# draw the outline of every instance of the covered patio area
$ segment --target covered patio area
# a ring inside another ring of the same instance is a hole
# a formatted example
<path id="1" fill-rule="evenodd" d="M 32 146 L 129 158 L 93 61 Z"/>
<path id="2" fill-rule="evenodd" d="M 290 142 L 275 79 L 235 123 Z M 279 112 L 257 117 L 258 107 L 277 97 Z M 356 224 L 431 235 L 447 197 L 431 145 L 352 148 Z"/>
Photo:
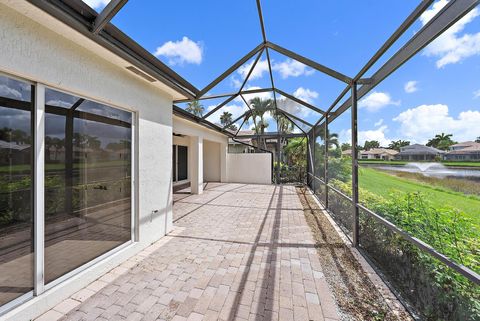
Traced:
<path id="1" fill-rule="evenodd" d="M 305 219 L 302 206 L 294 186 L 207 183 L 203 195 L 175 194 L 174 223 L 176 227 L 172 233 L 45 314 L 39 319 L 88 320 L 297 320 L 339 320 L 338 308 L 324 276 L 311 231 Z"/>

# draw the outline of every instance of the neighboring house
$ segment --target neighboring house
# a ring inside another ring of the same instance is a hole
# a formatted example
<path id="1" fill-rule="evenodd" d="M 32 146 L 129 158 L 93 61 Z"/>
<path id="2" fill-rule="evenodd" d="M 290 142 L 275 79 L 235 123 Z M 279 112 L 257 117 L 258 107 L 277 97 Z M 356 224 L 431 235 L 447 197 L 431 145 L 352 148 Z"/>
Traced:
<path id="1" fill-rule="evenodd" d="M 351 157 L 352 155 L 352 151 L 351 149 L 347 149 L 347 150 L 342 151 L 342 156 Z"/>
<path id="2" fill-rule="evenodd" d="M 449 152 L 446 153 L 444 157 L 445 160 L 460 160 L 471 161 L 476 160 L 476 161 L 480 160 L 480 143 L 473 142 L 469 140 L 468 142 L 464 142 L 452 145 L 450 148 Z"/>
<path id="3" fill-rule="evenodd" d="M 18 144 L 14 142 L 8 142 L 0 139 L 0 165 L 8 165 L 13 163 L 16 164 L 29 164 L 31 161 L 31 154 L 30 156 L 31 149 L 29 144 Z"/>
<path id="4" fill-rule="evenodd" d="M 400 153 L 396 154 L 395 159 L 399 160 L 416 161 L 433 161 L 438 158 L 442 158 L 445 153 L 446 152 L 435 148 L 419 144 L 415 144 L 407 146 L 400 148 Z"/>
<path id="5" fill-rule="evenodd" d="M 251 138 L 239 138 L 234 140 L 230 138 L 229 141 L 228 148 L 228 152 L 231 153 L 253 153 L 255 152 L 255 148 L 251 146 L 253 146 L 253 142 Z M 244 131 L 239 131 L 238 135 L 253 135 L 255 132 L 252 130 L 242 130 Z"/>
<path id="6" fill-rule="evenodd" d="M 371 149 L 366 151 L 362 151 L 361 150 L 359 159 L 369 159 L 388 160 L 393 160 L 395 157 L 399 152 L 395 150 L 391 149 L 381 148 L 373 148 Z"/>
<path id="7" fill-rule="evenodd" d="M 53 146 L 49 146 L 46 150 L 46 161 L 49 162 L 64 162 L 65 160 L 65 149 L 63 146 L 59 147 L 55 146 L 51 145 Z"/>

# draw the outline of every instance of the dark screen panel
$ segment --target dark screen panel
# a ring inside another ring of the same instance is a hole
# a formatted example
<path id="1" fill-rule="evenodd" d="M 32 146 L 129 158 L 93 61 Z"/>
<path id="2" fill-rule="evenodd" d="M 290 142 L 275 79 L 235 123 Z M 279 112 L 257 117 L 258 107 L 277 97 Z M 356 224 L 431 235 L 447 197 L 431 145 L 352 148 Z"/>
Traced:
<path id="1" fill-rule="evenodd" d="M 178 180 L 186 180 L 188 177 L 188 148 L 185 146 L 180 146 L 179 144 L 178 149 Z"/>

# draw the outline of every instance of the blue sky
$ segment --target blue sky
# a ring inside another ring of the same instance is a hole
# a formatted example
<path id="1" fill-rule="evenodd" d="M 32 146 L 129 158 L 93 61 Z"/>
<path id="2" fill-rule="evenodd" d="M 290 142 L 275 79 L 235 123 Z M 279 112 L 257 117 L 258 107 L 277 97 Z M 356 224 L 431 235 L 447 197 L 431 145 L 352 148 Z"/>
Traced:
<path id="1" fill-rule="evenodd" d="M 386 146 L 390 140 L 403 139 L 423 143 L 439 132 L 453 133 L 456 141 L 473 140 L 480 134 L 480 7 L 473 11 L 378 86 L 360 102 L 359 119 L 359 141 L 376 139 Z M 198 88 L 202 88 L 262 41 L 255 0 L 241 1 L 166 1 L 129 1 L 114 19 L 114 24 Z M 375 0 L 363 1 L 331 0 L 319 1 L 313 0 L 285 1 L 263 0 L 262 4 L 268 39 L 273 42 L 353 77 L 373 54 L 420 2 L 411 0 Z M 271 51 L 275 82 L 276 87 L 308 101 L 322 109 L 326 109 L 344 87 L 343 83 Z M 446 4 L 448 0 L 437 0 L 429 10 L 414 24 L 391 50 L 366 75 L 370 75 Z M 236 91 L 251 61 L 209 92 L 213 94 Z M 267 65 L 262 57 L 246 87 L 251 88 L 270 86 Z M 349 141 L 349 114 L 331 124 L 332 131 L 339 132 L 342 141 Z M 319 116 L 287 101 L 283 107 L 312 123 Z M 242 114 L 246 107 L 242 101 L 234 100 L 224 108 L 236 116 Z M 108 0 L 87 0 L 96 10 L 101 10 Z M 221 101 L 204 101 L 206 109 L 211 109 Z M 217 122 L 220 112 L 208 119 Z M 272 121 L 269 130 L 276 130 Z"/>

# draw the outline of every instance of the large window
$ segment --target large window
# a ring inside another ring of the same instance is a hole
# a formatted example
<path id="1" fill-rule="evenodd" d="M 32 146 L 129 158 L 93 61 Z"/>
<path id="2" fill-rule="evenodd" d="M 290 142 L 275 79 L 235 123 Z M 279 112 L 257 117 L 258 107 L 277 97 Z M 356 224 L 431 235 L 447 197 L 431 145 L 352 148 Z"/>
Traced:
<path id="1" fill-rule="evenodd" d="M 45 282 L 50 282 L 101 255 L 130 240 L 131 236 L 131 154 L 132 120 L 131 113 L 47 88 L 46 95 L 45 149 Z"/>
<path id="2" fill-rule="evenodd" d="M 0 314 L 33 296 L 33 289 L 42 294 L 43 287 L 80 267 L 130 241 L 132 237 L 132 127 L 132 113 L 51 89 L 45 88 L 45 106 L 40 105 L 43 101 L 43 85 L 35 85 L 0 74 Z M 43 145 L 45 151 L 44 163 L 34 150 L 41 150 Z M 36 174 L 34 168 L 41 168 L 45 167 L 43 184 L 41 172 Z M 45 131 L 33 132 L 34 125 L 41 128 L 44 120 Z M 34 279 L 34 275 L 43 275 L 44 279 Z M 45 207 L 33 205 L 44 201 Z M 45 107 L 45 118 L 35 116 L 42 116 Z"/>
<path id="3" fill-rule="evenodd" d="M 0 306 L 32 290 L 33 286 L 33 244 L 32 183 L 32 138 L 33 85 L 0 75 Z"/>

